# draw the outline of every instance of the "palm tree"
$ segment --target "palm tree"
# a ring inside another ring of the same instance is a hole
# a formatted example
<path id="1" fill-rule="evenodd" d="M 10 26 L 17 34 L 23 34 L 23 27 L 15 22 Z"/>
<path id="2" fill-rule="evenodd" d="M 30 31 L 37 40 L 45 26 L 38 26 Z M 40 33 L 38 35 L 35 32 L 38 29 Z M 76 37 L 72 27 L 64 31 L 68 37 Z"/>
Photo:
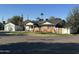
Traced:
<path id="1" fill-rule="evenodd" d="M 39 21 L 40 19 L 40 17 L 35 18 Z"/>
<path id="2" fill-rule="evenodd" d="M 43 19 L 43 17 L 44 13 L 39 14 L 41 15 L 41 19 Z"/>

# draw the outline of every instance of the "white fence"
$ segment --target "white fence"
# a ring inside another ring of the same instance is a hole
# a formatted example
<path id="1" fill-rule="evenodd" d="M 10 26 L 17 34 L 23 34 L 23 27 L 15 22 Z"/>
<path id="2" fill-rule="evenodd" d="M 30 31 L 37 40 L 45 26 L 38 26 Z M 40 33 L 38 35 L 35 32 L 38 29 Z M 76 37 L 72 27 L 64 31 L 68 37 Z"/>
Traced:
<path id="1" fill-rule="evenodd" d="M 62 28 L 62 34 L 70 34 L 70 29 L 68 28 Z"/>
<path id="2" fill-rule="evenodd" d="M 71 30 L 70 32 L 70 28 L 53 28 L 55 29 L 55 33 L 62 34 L 70 34 Z"/>

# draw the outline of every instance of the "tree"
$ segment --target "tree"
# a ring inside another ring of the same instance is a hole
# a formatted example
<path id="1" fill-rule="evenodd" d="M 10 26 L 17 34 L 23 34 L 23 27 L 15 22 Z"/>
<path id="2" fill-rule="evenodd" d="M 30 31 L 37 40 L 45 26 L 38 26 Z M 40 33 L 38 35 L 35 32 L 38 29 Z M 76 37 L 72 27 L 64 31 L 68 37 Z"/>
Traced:
<path id="1" fill-rule="evenodd" d="M 43 17 L 44 13 L 39 14 L 41 15 L 41 19 L 43 19 Z"/>
<path id="2" fill-rule="evenodd" d="M 48 19 L 45 20 L 48 21 Z"/>
<path id="3" fill-rule="evenodd" d="M 60 20 L 56 25 L 56 27 L 63 28 L 65 27 L 65 22 L 66 24 L 65 20 Z"/>
<path id="4" fill-rule="evenodd" d="M 3 30 L 4 28 L 4 24 L 0 22 L 0 30 Z"/>
<path id="5" fill-rule="evenodd" d="M 48 21 L 52 23 L 57 27 L 62 27 L 60 28 L 65 27 L 65 22 L 66 24 L 65 20 L 63 20 L 60 18 L 56 18 L 52 16 L 50 17 L 49 17 Z"/>
<path id="6" fill-rule="evenodd" d="M 43 17 L 44 15 L 44 13 L 39 14 L 41 15 L 41 19 L 40 17 L 39 21 L 44 21 Z"/>
<path id="7" fill-rule="evenodd" d="M 54 23 L 55 19 L 56 18 L 52 16 L 48 18 L 49 22 Z"/>
<path id="8" fill-rule="evenodd" d="M 39 20 L 40 22 L 45 20 L 43 19 L 42 19 L 39 17 L 36 18 L 38 22 Z"/>
<path id="9" fill-rule="evenodd" d="M 76 8 L 73 8 L 67 18 L 67 27 L 71 27 L 75 32 L 76 30 L 76 33 L 79 33 L 79 8 L 78 7 L 74 7 Z"/>
<path id="10" fill-rule="evenodd" d="M 8 19 L 8 22 L 11 22 L 17 25 L 21 25 L 23 21 L 23 16 L 13 16 L 12 18 Z"/>

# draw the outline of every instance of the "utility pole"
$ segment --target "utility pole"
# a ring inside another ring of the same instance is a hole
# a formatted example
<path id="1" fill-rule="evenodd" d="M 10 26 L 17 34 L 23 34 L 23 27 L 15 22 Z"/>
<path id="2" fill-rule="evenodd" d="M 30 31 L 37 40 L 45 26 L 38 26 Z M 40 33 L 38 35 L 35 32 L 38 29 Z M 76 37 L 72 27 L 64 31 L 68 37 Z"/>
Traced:
<path id="1" fill-rule="evenodd" d="M 29 15 L 27 15 L 27 20 L 29 20 Z"/>
<path id="2" fill-rule="evenodd" d="M 5 20 L 4 22 L 4 17 L 2 17 L 2 22 L 3 26 L 2 28 L 4 31 Z"/>
<path id="3" fill-rule="evenodd" d="M 4 17 L 2 17 L 2 24 L 4 20 Z"/>
<path id="4" fill-rule="evenodd" d="M 19 26 L 22 27 L 23 25 L 23 14 L 21 14 L 20 17 L 19 22 Z M 20 30 L 24 30 L 22 29 L 24 28 L 20 29 Z"/>
<path id="5" fill-rule="evenodd" d="M 2 23 L 5 24 L 4 17 L 2 17 Z"/>
<path id="6" fill-rule="evenodd" d="M 23 22 L 23 14 L 21 14 L 21 18 Z"/>

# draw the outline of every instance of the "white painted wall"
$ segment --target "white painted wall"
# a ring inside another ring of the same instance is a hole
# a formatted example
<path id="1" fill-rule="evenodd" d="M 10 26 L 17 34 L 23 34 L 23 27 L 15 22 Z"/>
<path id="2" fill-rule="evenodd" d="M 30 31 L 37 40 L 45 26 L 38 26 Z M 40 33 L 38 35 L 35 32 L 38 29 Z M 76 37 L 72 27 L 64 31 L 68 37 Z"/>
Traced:
<path id="1" fill-rule="evenodd" d="M 9 23 L 4 26 L 4 31 L 15 31 L 15 25 L 13 23 Z"/>
<path id="2" fill-rule="evenodd" d="M 25 30 L 28 31 L 32 31 L 34 29 L 29 26 L 25 26 Z"/>
<path id="3" fill-rule="evenodd" d="M 30 22 L 26 24 L 27 26 L 30 25 L 35 25 L 31 22 Z"/>

